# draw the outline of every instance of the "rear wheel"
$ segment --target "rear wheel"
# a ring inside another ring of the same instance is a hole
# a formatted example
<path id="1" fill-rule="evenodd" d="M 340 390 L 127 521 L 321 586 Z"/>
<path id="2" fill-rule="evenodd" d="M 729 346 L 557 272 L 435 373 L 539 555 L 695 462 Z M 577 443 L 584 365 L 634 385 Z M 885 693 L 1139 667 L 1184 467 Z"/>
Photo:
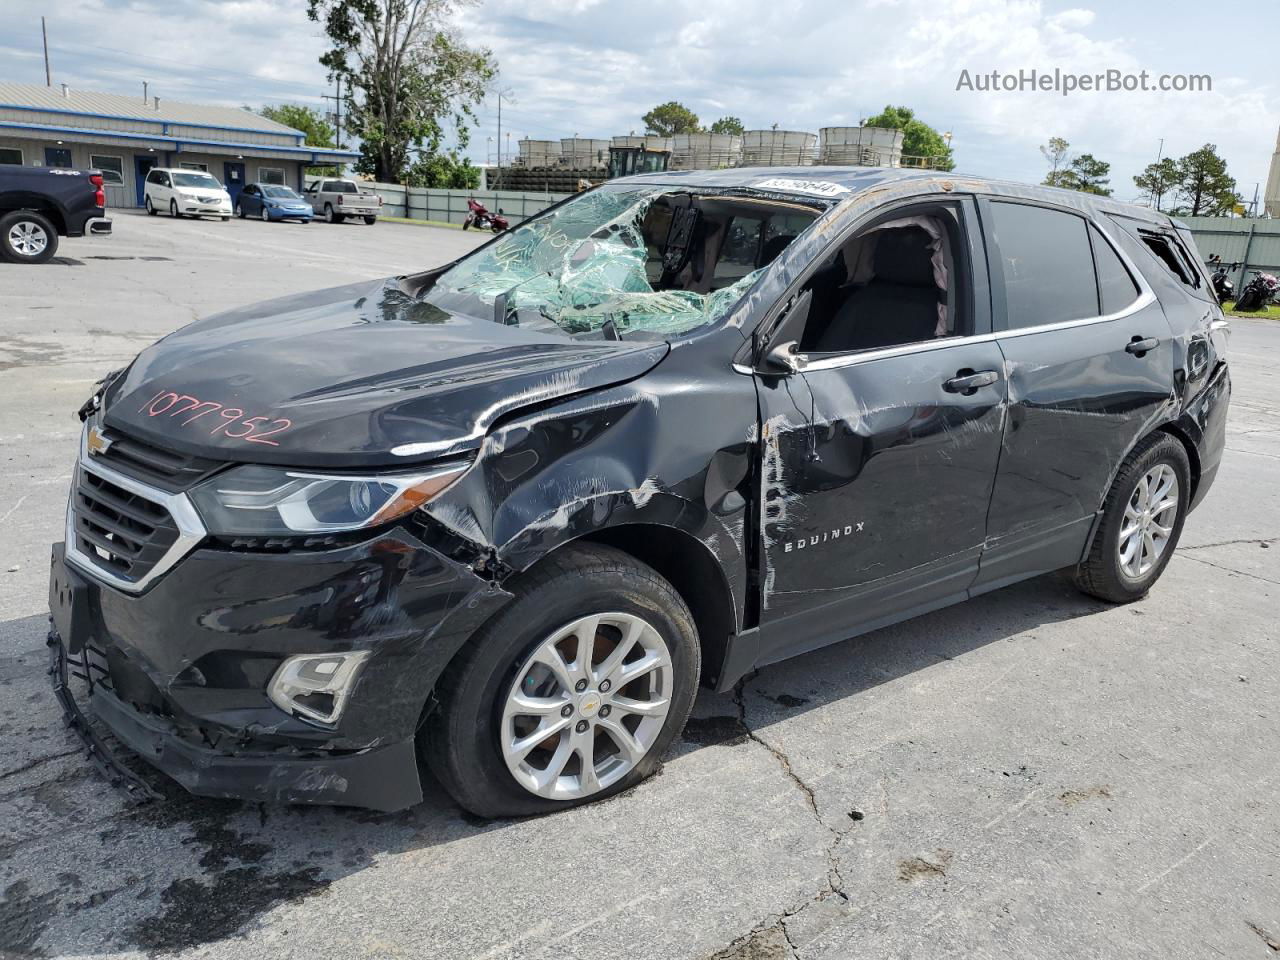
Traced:
<path id="1" fill-rule="evenodd" d="M 1111 602 L 1127 602 L 1144 597 L 1169 563 L 1181 533 L 1190 494 L 1190 467 L 1184 446 L 1174 437 L 1162 431 L 1144 440 L 1124 461 L 1107 496 L 1102 517 L 1088 556 L 1075 573 L 1078 586 L 1089 594 Z"/>
<path id="2" fill-rule="evenodd" d="M 57 231 L 46 217 L 33 211 L 17 210 L 0 218 L 0 252 L 6 260 L 16 263 L 37 264 L 46 262 L 55 254 L 58 244 Z"/>
<path id="3" fill-rule="evenodd" d="M 324 217 L 327 223 L 342 223 L 344 219 L 343 215 L 335 212 L 331 204 L 326 203 L 324 209 Z"/>
<path id="4" fill-rule="evenodd" d="M 365 224 L 369 225 L 373 225 L 376 221 L 376 216 L 364 216 L 363 219 Z"/>
<path id="5" fill-rule="evenodd" d="M 438 708 L 424 729 L 421 752 L 436 776 L 463 807 L 484 817 L 518 816 L 553 811 L 614 795 L 650 776 L 687 720 L 697 687 L 700 662 L 697 633 L 687 606 L 671 585 L 651 568 L 612 548 L 595 545 L 565 548 L 548 558 L 513 591 L 517 599 L 473 637 L 437 683 Z"/>
<path id="6" fill-rule="evenodd" d="M 158 210 L 153 205 L 151 198 L 148 193 L 144 199 L 144 206 L 146 211 L 149 216 L 155 216 L 158 214 Z"/>

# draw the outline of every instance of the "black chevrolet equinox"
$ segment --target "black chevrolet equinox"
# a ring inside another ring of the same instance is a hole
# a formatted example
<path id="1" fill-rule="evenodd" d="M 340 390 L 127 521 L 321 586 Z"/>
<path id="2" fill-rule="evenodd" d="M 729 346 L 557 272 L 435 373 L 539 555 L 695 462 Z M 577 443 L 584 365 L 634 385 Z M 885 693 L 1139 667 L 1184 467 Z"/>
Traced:
<path id="1" fill-rule="evenodd" d="M 423 765 L 470 811 L 486 817 L 545 812 L 619 793 L 651 774 L 686 721 L 699 684 L 723 692 L 753 669 L 1046 572 L 1070 569 L 1082 590 L 1117 604 L 1145 596 L 1171 559 L 1187 514 L 1205 495 L 1220 465 L 1229 395 L 1225 321 L 1188 230 L 1162 214 L 1095 196 L 921 170 L 801 167 L 654 174 L 614 181 L 561 203 L 443 268 L 242 307 L 183 327 L 104 380 L 80 411 L 84 424 L 64 534 L 52 552 L 50 642 L 55 691 L 106 771 L 140 790 L 149 783 L 119 761 L 121 743 L 197 795 L 400 809 L 420 801 Z"/>

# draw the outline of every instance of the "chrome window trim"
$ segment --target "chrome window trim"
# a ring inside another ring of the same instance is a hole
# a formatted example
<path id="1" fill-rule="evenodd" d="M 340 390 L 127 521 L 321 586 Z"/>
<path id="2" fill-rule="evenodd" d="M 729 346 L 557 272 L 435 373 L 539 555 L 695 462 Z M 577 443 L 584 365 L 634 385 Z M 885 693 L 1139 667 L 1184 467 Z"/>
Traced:
<path id="1" fill-rule="evenodd" d="M 171 494 L 154 488 L 99 464 L 91 462 L 87 447 L 87 420 L 81 436 L 78 469 L 86 471 L 166 509 L 180 533 L 167 551 L 145 575 L 135 581 L 103 569 L 78 547 L 75 525 L 75 506 L 79 475 L 74 476 L 67 506 L 65 528 L 65 555 L 67 560 L 84 573 L 128 593 L 139 593 L 184 558 L 208 533 L 186 493 Z"/>

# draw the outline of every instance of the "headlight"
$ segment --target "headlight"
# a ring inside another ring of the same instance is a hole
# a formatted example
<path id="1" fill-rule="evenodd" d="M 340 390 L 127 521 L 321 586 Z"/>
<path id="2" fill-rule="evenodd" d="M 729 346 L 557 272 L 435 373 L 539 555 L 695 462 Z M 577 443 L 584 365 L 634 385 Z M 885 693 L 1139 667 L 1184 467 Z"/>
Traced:
<path id="1" fill-rule="evenodd" d="M 465 471 L 470 463 L 453 463 L 427 471 L 366 476 L 330 475 L 258 465 L 242 466 L 216 476 L 192 489 L 190 496 L 210 531 L 215 534 L 259 537 L 346 531 L 379 525 L 405 515 L 439 494 Z"/>

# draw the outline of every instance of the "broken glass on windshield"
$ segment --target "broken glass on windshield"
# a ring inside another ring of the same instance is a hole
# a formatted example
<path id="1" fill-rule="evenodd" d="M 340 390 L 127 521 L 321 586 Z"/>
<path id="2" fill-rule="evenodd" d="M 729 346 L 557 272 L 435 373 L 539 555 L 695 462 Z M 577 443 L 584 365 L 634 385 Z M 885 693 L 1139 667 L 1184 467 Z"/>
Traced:
<path id="1" fill-rule="evenodd" d="M 546 215 L 522 225 L 442 275 L 425 299 L 442 307 L 504 323 L 550 322 L 571 334 L 680 334 L 720 318 L 757 278 L 762 270 L 817 216 L 821 209 L 795 202 L 655 187 L 603 188 L 586 193 Z"/>

